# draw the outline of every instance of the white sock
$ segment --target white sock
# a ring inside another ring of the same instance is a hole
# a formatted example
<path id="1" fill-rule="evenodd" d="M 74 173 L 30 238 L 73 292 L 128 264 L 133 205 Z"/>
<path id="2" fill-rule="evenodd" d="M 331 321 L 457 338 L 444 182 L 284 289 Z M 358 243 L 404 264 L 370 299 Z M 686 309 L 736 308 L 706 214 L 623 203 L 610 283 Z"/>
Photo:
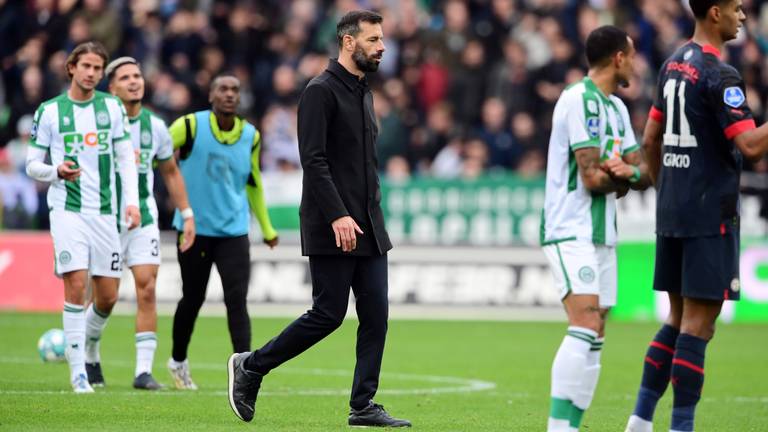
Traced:
<path id="1" fill-rule="evenodd" d="M 552 367 L 551 396 L 551 407 L 548 425 L 548 432 L 568 432 L 578 427 L 571 427 L 572 413 L 577 410 L 573 402 L 578 399 L 579 391 L 587 366 L 587 358 L 593 343 L 597 337 L 597 333 L 590 329 L 573 326 L 569 326 L 567 334 L 564 338 L 555 357 Z"/>
<path id="2" fill-rule="evenodd" d="M 135 375 L 137 378 L 140 374 L 145 373 L 151 374 L 154 356 L 157 345 L 156 332 L 138 332 L 136 335 L 136 364 Z"/>
<path id="3" fill-rule="evenodd" d="M 593 343 L 587 356 L 587 360 L 581 382 L 574 400 L 574 406 L 582 410 L 586 410 L 591 405 L 599 379 L 601 368 L 600 360 L 604 338 L 597 338 Z"/>
<path id="4" fill-rule="evenodd" d="M 653 423 L 639 417 L 635 415 L 631 415 L 626 430 L 628 432 L 653 432 Z"/>
<path id="5" fill-rule="evenodd" d="M 104 327 L 106 326 L 109 315 L 97 310 L 94 303 L 91 303 L 87 309 L 86 314 L 86 324 L 85 359 L 86 363 L 96 363 L 100 362 L 100 354 L 99 352 L 100 340 Z"/>
<path id="6" fill-rule="evenodd" d="M 63 313 L 63 328 L 65 335 L 67 345 L 65 351 L 70 370 L 72 380 L 81 374 L 86 374 L 85 367 L 84 351 L 85 339 L 85 319 L 84 306 L 65 302 Z"/>

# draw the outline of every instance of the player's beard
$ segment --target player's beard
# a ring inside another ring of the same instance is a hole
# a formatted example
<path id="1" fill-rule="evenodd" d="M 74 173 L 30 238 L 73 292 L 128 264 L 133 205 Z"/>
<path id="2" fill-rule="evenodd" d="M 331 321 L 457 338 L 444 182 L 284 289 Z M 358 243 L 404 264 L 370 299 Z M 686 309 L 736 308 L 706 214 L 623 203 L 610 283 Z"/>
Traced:
<path id="1" fill-rule="evenodd" d="M 362 48 L 358 46 L 353 53 L 352 58 L 358 68 L 359 69 L 364 72 L 377 72 L 379 65 L 375 58 L 375 54 L 370 56 L 366 56 Z"/>

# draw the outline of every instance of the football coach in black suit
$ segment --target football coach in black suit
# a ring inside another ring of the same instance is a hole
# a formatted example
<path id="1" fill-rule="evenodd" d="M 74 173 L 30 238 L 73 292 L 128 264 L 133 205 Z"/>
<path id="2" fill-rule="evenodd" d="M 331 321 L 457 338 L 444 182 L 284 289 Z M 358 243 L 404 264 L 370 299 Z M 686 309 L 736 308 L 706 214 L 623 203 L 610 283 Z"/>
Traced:
<path id="1" fill-rule="evenodd" d="M 253 418 L 256 399 L 263 375 L 303 352 L 338 328 L 342 323 L 347 310 L 350 286 L 354 292 L 359 323 L 356 352 L 357 359 L 351 393 L 349 424 L 356 426 L 410 426 L 410 422 L 392 418 L 380 405 L 373 402 L 378 386 L 387 329 L 388 309 L 388 276 L 387 251 L 393 248 L 384 226 L 375 147 L 378 132 L 372 97 L 365 74 L 376 71 L 385 50 L 380 15 L 369 11 L 353 11 L 344 16 L 337 25 L 339 58 L 330 60 L 327 70 L 308 84 L 299 100 L 298 119 L 299 148 L 303 170 L 303 191 L 300 209 L 302 252 L 308 257 L 313 288 L 313 307 L 263 347 L 251 353 L 234 354 L 228 361 L 230 405 L 239 418 L 247 422 Z"/>

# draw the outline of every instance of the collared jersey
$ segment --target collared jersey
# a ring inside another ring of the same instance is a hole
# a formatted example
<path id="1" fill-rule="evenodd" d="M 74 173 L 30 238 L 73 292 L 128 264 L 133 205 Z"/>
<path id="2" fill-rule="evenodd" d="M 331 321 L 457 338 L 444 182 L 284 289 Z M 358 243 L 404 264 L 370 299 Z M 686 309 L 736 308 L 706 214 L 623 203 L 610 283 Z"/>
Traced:
<path id="1" fill-rule="evenodd" d="M 733 139 L 740 134 L 755 128 L 755 122 L 746 101 L 744 84 L 737 70 L 719 59 L 719 52 L 712 46 L 701 46 L 691 41 L 680 48 L 664 63 L 660 71 L 656 99 L 649 115 L 664 125 L 661 166 L 657 184 L 657 235 L 673 237 L 690 237 L 720 235 L 724 230 L 738 228 L 739 182 L 743 157 L 734 144 Z"/>
<path id="2" fill-rule="evenodd" d="M 173 157 L 173 146 L 170 135 L 164 121 L 149 110 L 142 107 L 138 116 L 129 119 L 131 139 L 133 146 L 137 168 L 138 179 L 139 207 L 141 218 L 141 227 L 157 223 L 158 211 L 153 191 L 154 179 L 153 160 L 165 161 Z M 127 229 L 125 218 L 121 216 L 125 213 L 125 203 L 121 201 L 119 217 L 120 231 Z M 121 184 L 118 182 L 118 191 Z"/>
<path id="3" fill-rule="evenodd" d="M 592 147 L 600 149 L 601 160 L 617 158 L 639 149 L 631 124 L 627 108 L 619 98 L 613 95 L 605 96 L 589 78 L 585 76 L 583 80 L 567 88 L 560 97 L 554 109 L 552 131 L 549 144 L 545 192 L 545 204 L 542 212 L 541 239 L 542 245 L 568 240 L 579 240 L 611 246 L 616 244 L 616 193 L 605 194 L 591 192 L 585 187 L 579 174 L 575 156 L 576 150 Z"/>
<path id="4" fill-rule="evenodd" d="M 130 139 L 127 116 L 120 100 L 108 94 L 96 91 L 92 99 L 84 102 L 71 100 L 66 93 L 42 103 L 35 114 L 30 145 L 49 151 L 51 163 L 55 168 L 67 160 L 75 162 L 82 170 L 80 177 L 74 181 L 57 180 L 51 183 L 48 192 L 48 205 L 50 209 L 63 210 L 87 214 L 117 214 L 117 203 L 115 163 L 115 143 Z"/>

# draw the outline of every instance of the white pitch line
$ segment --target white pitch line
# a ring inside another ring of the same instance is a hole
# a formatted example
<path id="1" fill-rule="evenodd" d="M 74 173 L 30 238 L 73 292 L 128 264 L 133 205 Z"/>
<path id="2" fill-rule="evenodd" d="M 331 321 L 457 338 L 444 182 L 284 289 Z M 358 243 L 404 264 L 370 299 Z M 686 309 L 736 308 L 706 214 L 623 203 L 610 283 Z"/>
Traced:
<path id="1" fill-rule="evenodd" d="M 386 395 L 414 395 L 476 392 L 490 390 L 496 388 L 496 384 L 492 382 L 474 379 L 446 376 L 382 372 L 382 378 L 402 381 L 423 382 L 434 384 L 447 384 L 451 386 L 404 389 L 381 389 L 376 393 Z M 349 389 L 295 389 L 289 388 L 285 390 L 264 391 L 259 393 L 266 396 L 326 396 L 349 395 Z M 309 376 L 321 376 L 352 377 L 351 370 L 313 368 L 280 368 L 273 373 Z M 0 390 L 0 395 L 23 394 L 71 394 L 71 391 Z M 225 371 L 226 363 L 221 364 L 207 363 L 193 363 L 190 370 L 208 370 Z M 226 395 L 227 391 L 190 392 L 158 392 L 154 394 L 171 395 L 182 395 L 191 393 L 217 396 Z M 30 358 L 16 357 L 0 357 L 0 363 L 30 365 Z M 106 367 L 133 368 L 133 362 L 116 360 L 103 362 Z M 122 392 L 113 394 L 143 395 L 149 392 Z"/>

